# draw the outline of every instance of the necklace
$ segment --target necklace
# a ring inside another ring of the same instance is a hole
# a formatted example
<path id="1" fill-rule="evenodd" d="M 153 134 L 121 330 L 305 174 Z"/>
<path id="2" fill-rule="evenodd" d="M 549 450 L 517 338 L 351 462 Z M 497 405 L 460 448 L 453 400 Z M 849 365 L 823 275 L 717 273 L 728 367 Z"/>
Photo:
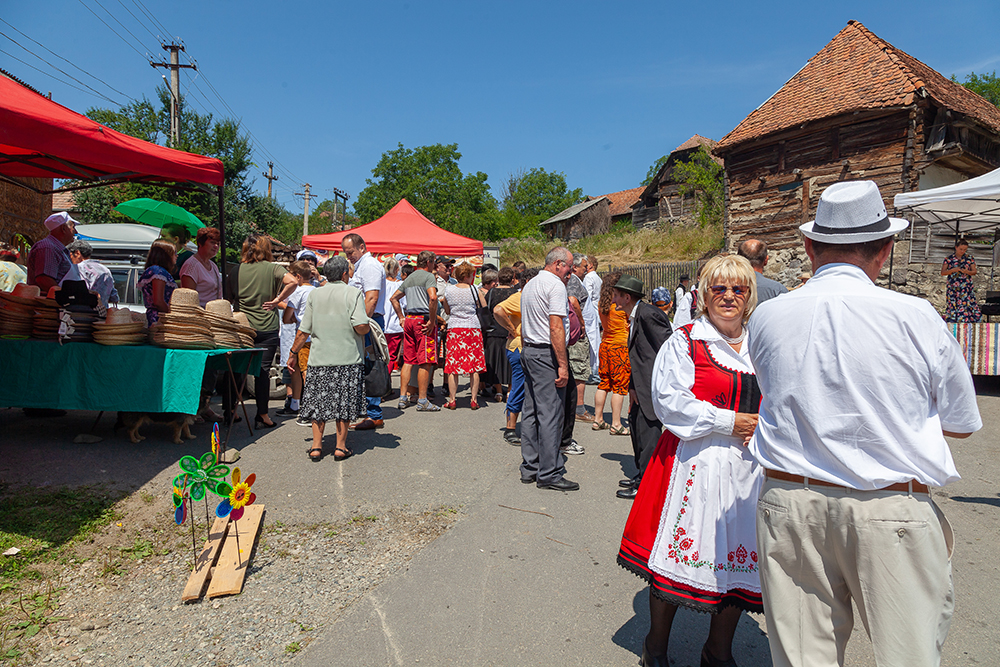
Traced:
<path id="1" fill-rule="evenodd" d="M 741 343 L 746 338 L 747 332 L 745 328 L 741 328 L 741 332 L 738 336 L 734 337 L 729 337 L 727 336 L 717 329 L 717 330 L 720 335 L 725 341 L 731 345 L 736 345 Z"/>

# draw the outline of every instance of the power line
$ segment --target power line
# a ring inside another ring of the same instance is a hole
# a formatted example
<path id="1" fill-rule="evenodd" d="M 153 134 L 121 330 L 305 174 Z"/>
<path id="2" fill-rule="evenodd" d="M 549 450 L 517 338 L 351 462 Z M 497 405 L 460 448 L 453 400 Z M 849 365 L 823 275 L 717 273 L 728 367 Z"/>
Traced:
<path id="1" fill-rule="evenodd" d="M 108 10 L 101 4 L 100 0 L 93 0 L 102 9 L 120 26 L 130 35 L 135 39 L 138 44 L 144 48 L 147 46 L 133 33 L 112 13 Z"/>
<path id="2" fill-rule="evenodd" d="M 140 52 L 129 42 L 116 31 L 94 11 L 83 2 L 83 0 L 79 0 L 80 4 L 84 6 L 84 7 L 107 27 L 127 45 L 140 56 L 147 60 L 151 60 L 147 54 L 143 54 Z"/>
<path id="3" fill-rule="evenodd" d="M 169 36 L 170 32 L 166 28 L 152 13 L 142 2 L 141 0 L 132 0 L 135 5 L 144 13 L 149 17 L 154 24 L 156 26 L 163 32 L 165 36 Z"/>
<path id="4" fill-rule="evenodd" d="M 102 94 L 86 90 L 65 81 L 26 62 L 1 49 L 0 52 L 6 55 L 28 67 L 65 85 L 84 93 L 102 98 L 114 104 L 121 106 L 120 104 Z"/>
<path id="5" fill-rule="evenodd" d="M 146 24 L 139 19 L 121 0 L 117 0 L 120 5 L 145 29 L 158 43 L 163 43 L 159 36 L 155 35 L 146 25 Z"/>
<path id="6" fill-rule="evenodd" d="M 1 17 L 0 18 L 2 22 L 21 35 L 39 46 L 58 58 L 71 65 L 81 72 L 89 76 L 119 94 L 136 103 L 136 99 L 117 89 L 112 86 L 98 77 L 81 68 L 77 65 L 49 49 L 44 45 L 24 33 Z M 18 43 L 5 34 L 1 32 L 0 33 L 5 37 L 16 44 L 23 49 L 41 60 L 41 58 Z M 54 69 L 58 69 L 53 66 Z"/>

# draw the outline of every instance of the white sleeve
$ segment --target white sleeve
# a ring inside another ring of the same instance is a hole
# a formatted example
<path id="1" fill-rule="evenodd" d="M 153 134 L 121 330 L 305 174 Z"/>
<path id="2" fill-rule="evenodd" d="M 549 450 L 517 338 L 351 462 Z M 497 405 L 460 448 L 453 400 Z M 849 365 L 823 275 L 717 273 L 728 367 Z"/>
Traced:
<path id="1" fill-rule="evenodd" d="M 696 398 L 692 392 L 695 370 L 693 361 L 689 353 L 687 336 L 681 333 L 671 336 L 661 347 L 655 360 L 652 378 L 652 400 L 655 413 L 664 426 L 682 440 L 690 440 L 708 435 L 714 432 L 731 436 L 735 420 L 735 412 L 718 408 L 710 403 Z"/>
<path id="2" fill-rule="evenodd" d="M 942 429 L 956 433 L 971 433 L 982 429 L 982 422 L 977 403 L 975 389 L 970 371 L 957 340 L 942 324 L 938 331 L 939 340 L 936 366 L 932 369 L 931 390 L 936 402 Z"/>

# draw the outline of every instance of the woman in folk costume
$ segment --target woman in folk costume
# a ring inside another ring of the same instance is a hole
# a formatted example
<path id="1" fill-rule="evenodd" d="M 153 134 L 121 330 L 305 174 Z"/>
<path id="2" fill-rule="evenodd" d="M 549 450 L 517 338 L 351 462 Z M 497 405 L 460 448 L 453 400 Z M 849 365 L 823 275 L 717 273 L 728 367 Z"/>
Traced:
<path id="1" fill-rule="evenodd" d="M 734 255 L 719 255 L 702 268 L 696 320 L 676 330 L 659 351 L 654 367 L 652 392 L 654 409 L 665 429 L 641 483 L 623 535 L 617 562 L 649 583 L 651 627 L 643 645 L 641 665 L 666 667 L 668 639 L 673 619 L 679 605 L 712 614 L 709 635 L 701 654 L 701 667 L 735 666 L 731 652 L 733 638 L 742 610 L 763 612 L 758 573 L 754 515 L 763 472 L 744 447 L 755 427 L 761 395 L 748 354 L 744 326 L 757 302 L 754 272 L 747 260 Z"/>

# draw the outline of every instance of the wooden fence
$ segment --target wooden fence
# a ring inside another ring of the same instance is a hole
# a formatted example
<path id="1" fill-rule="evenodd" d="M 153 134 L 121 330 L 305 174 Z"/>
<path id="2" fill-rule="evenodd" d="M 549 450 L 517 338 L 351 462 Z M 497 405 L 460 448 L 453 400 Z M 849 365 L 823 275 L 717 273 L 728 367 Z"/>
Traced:
<path id="1" fill-rule="evenodd" d="M 640 279 L 643 283 L 645 293 L 648 300 L 653 288 L 662 286 L 670 290 L 672 296 L 681 276 L 687 274 L 693 281 L 698 269 L 698 261 L 689 261 L 687 262 L 666 262 L 650 264 L 619 266 L 610 266 L 604 271 L 599 272 L 602 276 L 611 272 L 620 271 L 624 274 L 631 275 Z"/>

